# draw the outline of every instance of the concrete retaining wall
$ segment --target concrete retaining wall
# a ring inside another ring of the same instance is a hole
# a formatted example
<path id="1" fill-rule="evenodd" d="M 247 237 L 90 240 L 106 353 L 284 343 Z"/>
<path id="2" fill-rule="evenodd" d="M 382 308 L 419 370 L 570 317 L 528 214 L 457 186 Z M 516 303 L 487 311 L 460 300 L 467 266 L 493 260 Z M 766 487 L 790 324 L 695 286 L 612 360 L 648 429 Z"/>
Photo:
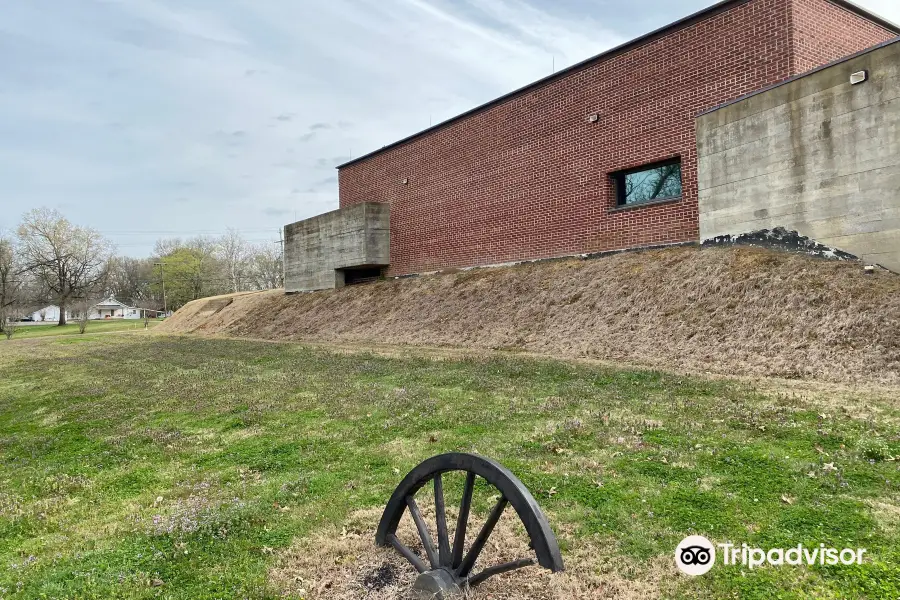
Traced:
<path id="1" fill-rule="evenodd" d="M 308 291 L 341 287 L 344 281 L 342 269 L 384 266 L 390 263 L 390 208 L 387 204 L 365 203 L 322 214 L 284 227 L 285 278 L 285 292 Z"/>
<path id="2" fill-rule="evenodd" d="M 900 272 L 900 40 L 896 41 L 698 117 L 696 122 L 699 164 L 700 240 L 781 227 Z M 867 69 L 868 81 L 851 86 L 850 74 Z"/>

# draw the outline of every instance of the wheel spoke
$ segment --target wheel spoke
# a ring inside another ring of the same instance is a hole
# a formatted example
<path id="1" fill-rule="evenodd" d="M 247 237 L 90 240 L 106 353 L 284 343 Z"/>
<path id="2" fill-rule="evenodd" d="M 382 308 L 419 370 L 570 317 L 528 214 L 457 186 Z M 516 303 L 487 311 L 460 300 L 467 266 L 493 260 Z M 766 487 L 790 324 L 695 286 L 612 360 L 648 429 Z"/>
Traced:
<path id="1" fill-rule="evenodd" d="M 406 502 L 417 529 L 427 557 L 433 568 L 438 568 L 439 564 L 438 560 L 430 534 L 420 512 L 415 500 L 412 496 L 406 496 Z"/>
<path id="2" fill-rule="evenodd" d="M 419 573 L 426 572 L 428 569 L 424 562 L 410 549 L 401 542 L 399 540 L 394 534 L 389 534 L 387 537 L 387 541 L 405 558 L 410 562 Z"/>
<path id="3" fill-rule="evenodd" d="M 478 574 L 468 580 L 470 586 L 476 586 L 492 576 L 529 566 L 534 565 L 535 559 L 521 559 L 519 560 L 510 562 L 488 568 L 482 571 Z"/>
<path id="4" fill-rule="evenodd" d="M 466 531 L 471 505 L 473 491 L 476 474 L 468 471 L 464 487 L 457 523 L 454 540 L 451 566 L 454 570 L 459 567 L 462 560 L 462 553 L 464 549 Z"/>
<path id="5" fill-rule="evenodd" d="M 460 578 L 465 577 L 470 573 L 494 527 L 499 520 L 508 502 L 505 497 L 501 497 L 491 512 L 487 520 L 483 526 L 472 546 L 460 565 L 457 574 Z"/>
<path id="6" fill-rule="evenodd" d="M 441 473 L 435 475 L 434 483 L 436 519 L 438 539 L 439 557 L 440 566 L 449 566 L 451 561 L 448 532 L 446 518 L 446 512 Z"/>

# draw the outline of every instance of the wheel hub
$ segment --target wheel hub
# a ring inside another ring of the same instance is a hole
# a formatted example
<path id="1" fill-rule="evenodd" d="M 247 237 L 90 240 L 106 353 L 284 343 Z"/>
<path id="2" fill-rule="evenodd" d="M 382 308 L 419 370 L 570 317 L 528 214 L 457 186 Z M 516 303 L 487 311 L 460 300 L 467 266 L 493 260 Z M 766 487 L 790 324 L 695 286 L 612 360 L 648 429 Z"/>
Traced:
<path id="1" fill-rule="evenodd" d="M 448 600 L 461 594 L 462 590 L 461 582 L 449 571 L 443 568 L 439 568 L 419 574 L 413 585 L 413 592 L 416 598 L 423 600 Z"/>
<path id="2" fill-rule="evenodd" d="M 538 564 L 554 572 L 563 571 L 562 557 L 555 537 L 536 501 L 518 478 L 495 461 L 472 454 L 450 453 L 430 458 L 413 469 L 396 488 L 385 509 L 375 537 L 379 546 L 391 546 L 419 572 L 413 588 L 415 598 L 442 600 L 458 596 L 467 588 L 474 587 L 493 576 Z M 475 574 L 473 570 L 488 540 L 507 506 L 514 509 L 529 538 L 529 547 L 535 556 L 487 567 Z M 479 477 L 500 493 L 493 496 L 499 498 L 472 543 L 466 545 L 466 535 L 476 481 Z M 443 474 L 462 471 L 465 477 L 454 537 L 451 544 L 447 520 Z M 436 533 L 436 544 L 414 496 L 429 483 L 433 483 Z M 424 553 L 424 558 L 400 540 L 396 534 L 400 520 L 407 511 L 415 524 Z"/>

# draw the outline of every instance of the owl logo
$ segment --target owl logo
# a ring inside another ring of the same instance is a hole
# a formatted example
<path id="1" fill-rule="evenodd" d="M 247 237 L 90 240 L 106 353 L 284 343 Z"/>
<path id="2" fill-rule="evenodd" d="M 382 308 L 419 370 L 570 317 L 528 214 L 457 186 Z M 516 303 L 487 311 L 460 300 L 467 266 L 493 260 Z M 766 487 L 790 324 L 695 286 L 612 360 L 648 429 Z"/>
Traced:
<path id="1" fill-rule="evenodd" d="M 706 573 L 715 565 L 715 547 L 705 536 L 693 535 L 686 538 L 680 542 L 675 551 L 675 559 L 676 565 L 683 573 L 693 576 L 701 575 Z"/>

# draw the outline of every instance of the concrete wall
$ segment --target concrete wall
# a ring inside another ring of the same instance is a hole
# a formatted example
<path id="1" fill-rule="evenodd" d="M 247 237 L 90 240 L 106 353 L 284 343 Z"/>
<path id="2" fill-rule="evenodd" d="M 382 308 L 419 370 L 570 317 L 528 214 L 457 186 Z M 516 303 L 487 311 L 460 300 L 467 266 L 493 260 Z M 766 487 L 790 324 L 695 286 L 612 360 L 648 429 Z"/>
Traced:
<path id="1" fill-rule="evenodd" d="M 383 204 L 364 203 L 329 212 L 285 226 L 284 230 L 285 276 L 285 292 L 309 291 L 343 286 L 343 269 L 355 267 L 382 266 L 390 263 L 390 206 Z"/>
<path id="2" fill-rule="evenodd" d="M 697 124 L 700 230 L 701 240 L 781 227 L 900 272 L 900 39 L 842 62 L 811 73 L 698 117 Z M 850 73 L 868 69 L 869 80 L 856 86 L 849 83 Z"/>

